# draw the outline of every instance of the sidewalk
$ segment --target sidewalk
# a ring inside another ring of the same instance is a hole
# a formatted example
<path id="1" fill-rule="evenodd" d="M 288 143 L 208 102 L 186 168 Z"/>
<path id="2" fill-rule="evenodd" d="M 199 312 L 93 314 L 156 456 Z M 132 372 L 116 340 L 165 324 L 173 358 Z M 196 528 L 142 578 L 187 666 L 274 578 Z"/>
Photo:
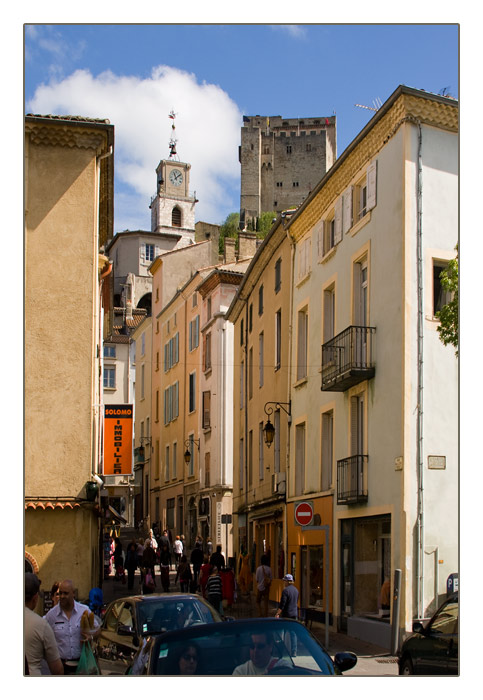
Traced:
<path id="1" fill-rule="evenodd" d="M 332 656 L 339 652 L 346 651 L 356 653 L 358 661 L 355 667 L 343 675 L 352 676 L 398 676 L 398 670 L 397 659 L 385 649 L 342 633 L 329 631 L 329 645 L 328 652 Z M 134 587 L 132 591 L 127 590 L 127 585 L 115 580 L 114 575 L 103 581 L 102 589 L 105 605 L 119 598 L 141 593 L 140 574 L 136 571 L 134 579 Z M 239 619 L 252 617 L 257 619 L 258 615 L 255 600 L 255 593 L 247 596 L 238 595 L 238 600 L 233 606 L 225 611 L 227 615 Z M 325 627 L 322 623 L 313 622 L 309 631 L 325 648 Z M 179 584 L 174 584 L 176 573 L 174 569 L 170 571 L 170 591 L 176 592 L 180 590 Z M 162 593 L 158 565 L 155 572 L 156 578 L 156 593 Z M 275 615 L 275 607 L 273 603 L 269 608 L 269 615 Z"/>

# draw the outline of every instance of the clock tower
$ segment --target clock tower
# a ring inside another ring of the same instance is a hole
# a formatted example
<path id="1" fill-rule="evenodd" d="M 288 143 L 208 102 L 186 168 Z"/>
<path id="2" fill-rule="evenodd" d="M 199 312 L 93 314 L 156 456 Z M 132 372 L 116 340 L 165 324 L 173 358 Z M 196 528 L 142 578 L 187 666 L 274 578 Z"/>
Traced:
<path id="1" fill-rule="evenodd" d="M 172 128 L 173 132 L 170 142 L 170 154 L 168 159 L 161 160 L 156 169 L 157 179 L 157 190 L 151 201 L 150 207 L 151 211 L 151 230 L 156 233 L 171 234 L 177 237 L 178 242 L 174 247 L 178 248 L 195 243 L 195 205 L 198 200 L 189 190 L 189 180 L 191 165 L 188 163 L 180 162 L 176 150 L 176 140 L 174 136 L 174 112 L 169 115 L 173 121 Z"/>

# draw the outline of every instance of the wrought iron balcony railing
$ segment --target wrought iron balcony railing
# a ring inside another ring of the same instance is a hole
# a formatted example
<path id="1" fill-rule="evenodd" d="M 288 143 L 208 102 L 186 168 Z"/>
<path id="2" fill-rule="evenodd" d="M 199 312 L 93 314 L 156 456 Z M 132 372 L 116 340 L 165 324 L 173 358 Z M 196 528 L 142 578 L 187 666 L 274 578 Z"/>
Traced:
<path id="1" fill-rule="evenodd" d="M 368 455 L 356 455 L 337 461 L 337 503 L 340 505 L 345 505 L 368 502 L 367 475 Z"/>
<path id="2" fill-rule="evenodd" d="M 344 391 L 352 386 L 375 376 L 374 347 L 375 328 L 363 326 L 350 326 L 322 346 L 322 391 Z"/>

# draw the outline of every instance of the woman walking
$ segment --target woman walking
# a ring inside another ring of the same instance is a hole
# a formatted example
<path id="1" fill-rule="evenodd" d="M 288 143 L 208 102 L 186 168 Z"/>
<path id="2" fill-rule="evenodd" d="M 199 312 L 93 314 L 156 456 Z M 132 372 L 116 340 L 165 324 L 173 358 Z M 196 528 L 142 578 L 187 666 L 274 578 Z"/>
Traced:
<path id="1" fill-rule="evenodd" d="M 175 583 L 179 580 L 180 582 L 180 588 L 183 593 L 189 592 L 189 588 L 192 578 L 192 574 L 190 564 L 189 564 L 185 555 L 182 555 L 176 574 Z"/>

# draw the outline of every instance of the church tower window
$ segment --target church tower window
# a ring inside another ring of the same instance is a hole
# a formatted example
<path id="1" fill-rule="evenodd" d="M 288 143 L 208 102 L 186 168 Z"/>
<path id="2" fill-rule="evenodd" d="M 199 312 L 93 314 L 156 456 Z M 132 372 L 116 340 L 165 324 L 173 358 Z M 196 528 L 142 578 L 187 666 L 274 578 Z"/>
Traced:
<path id="1" fill-rule="evenodd" d="M 181 227 L 182 219 L 182 215 L 181 210 L 179 207 L 175 206 L 172 211 L 172 226 L 177 227 Z"/>

